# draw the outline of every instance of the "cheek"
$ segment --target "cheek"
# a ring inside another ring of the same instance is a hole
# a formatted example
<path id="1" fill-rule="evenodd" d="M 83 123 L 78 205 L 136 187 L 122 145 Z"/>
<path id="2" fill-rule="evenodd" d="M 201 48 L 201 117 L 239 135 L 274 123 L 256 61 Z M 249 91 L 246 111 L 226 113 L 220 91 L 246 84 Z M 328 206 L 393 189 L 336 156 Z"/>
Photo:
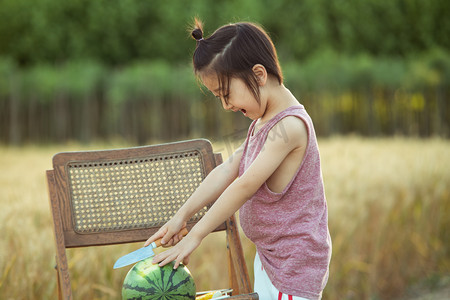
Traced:
<path id="1" fill-rule="evenodd" d="M 240 88 L 235 90 L 234 90 L 232 94 L 235 101 L 238 101 L 245 104 L 249 104 L 248 103 L 252 98 L 252 94 L 245 88 Z"/>

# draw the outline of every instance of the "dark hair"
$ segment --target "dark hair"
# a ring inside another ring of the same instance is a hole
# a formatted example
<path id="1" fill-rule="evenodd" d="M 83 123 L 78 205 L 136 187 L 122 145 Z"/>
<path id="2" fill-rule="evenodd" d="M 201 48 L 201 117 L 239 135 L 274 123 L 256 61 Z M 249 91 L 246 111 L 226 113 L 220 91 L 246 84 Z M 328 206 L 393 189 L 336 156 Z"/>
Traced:
<path id="1" fill-rule="evenodd" d="M 239 78 L 243 80 L 259 104 L 260 98 L 259 86 L 257 78 L 252 69 L 254 65 L 259 64 L 264 66 L 268 74 L 275 76 L 280 84 L 284 83 L 280 66 L 278 60 L 276 50 L 268 34 L 259 26 L 253 23 L 243 22 L 225 25 L 216 30 L 212 35 L 207 38 L 203 38 L 203 24 L 197 19 L 195 19 L 195 26 L 191 33 L 192 37 L 197 41 L 196 49 L 193 55 L 193 65 L 195 73 L 198 76 L 200 72 L 215 72 L 219 81 L 219 88 L 224 99 L 226 102 L 229 91 L 229 86 L 231 78 Z"/>

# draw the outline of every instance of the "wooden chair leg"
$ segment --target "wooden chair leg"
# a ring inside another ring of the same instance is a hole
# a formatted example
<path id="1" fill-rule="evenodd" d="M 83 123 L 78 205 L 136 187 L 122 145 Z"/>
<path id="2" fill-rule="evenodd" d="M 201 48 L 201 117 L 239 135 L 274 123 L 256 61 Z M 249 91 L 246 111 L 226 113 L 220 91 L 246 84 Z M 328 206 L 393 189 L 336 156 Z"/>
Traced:
<path id="1" fill-rule="evenodd" d="M 61 284 L 59 271 L 57 263 L 55 266 L 57 281 L 57 289 L 58 299 L 61 300 L 63 299 L 62 294 L 62 289 Z M 57 261 L 57 258 L 56 259 Z"/>
<path id="2" fill-rule="evenodd" d="M 62 225 L 62 221 L 60 215 L 58 214 L 60 210 L 59 203 L 58 201 L 50 201 L 50 206 L 54 222 L 54 230 L 56 246 L 57 253 L 56 254 L 56 264 L 58 279 L 58 293 L 62 295 L 60 299 L 68 300 L 72 300 L 72 296 L 70 279 L 64 241 L 64 235 Z M 57 199 L 57 194 L 55 188 L 55 179 L 53 171 L 47 171 L 47 177 L 49 192 L 50 199 Z"/>
<path id="3" fill-rule="evenodd" d="M 65 253 L 65 252 L 63 254 L 59 253 L 62 257 L 57 257 L 57 264 L 56 269 L 57 267 L 58 283 L 58 294 L 59 299 L 69 300 L 73 299 L 71 287 L 70 276 L 69 276 L 67 260 Z"/>
<path id="4" fill-rule="evenodd" d="M 233 294 L 239 294 L 239 286 L 238 282 L 236 278 L 236 270 L 235 270 L 232 256 L 229 245 L 227 245 L 227 252 L 228 264 L 229 284 L 228 286 L 232 288 L 233 290 Z"/>
<path id="5" fill-rule="evenodd" d="M 227 249 L 228 247 L 229 272 L 231 288 L 233 289 L 233 295 L 248 294 L 252 292 L 252 285 L 250 281 L 245 260 L 244 258 L 243 251 L 234 215 L 227 220 Z"/>

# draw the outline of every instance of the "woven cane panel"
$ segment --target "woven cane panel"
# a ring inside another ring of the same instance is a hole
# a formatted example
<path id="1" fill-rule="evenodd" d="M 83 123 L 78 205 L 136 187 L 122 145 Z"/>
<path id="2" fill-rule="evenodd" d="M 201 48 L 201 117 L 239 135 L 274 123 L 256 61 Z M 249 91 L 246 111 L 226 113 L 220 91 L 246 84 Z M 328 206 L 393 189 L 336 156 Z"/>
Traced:
<path id="1" fill-rule="evenodd" d="M 194 191 L 204 177 L 201 156 L 197 151 L 180 154 L 166 154 L 161 156 L 117 161 L 72 163 L 68 165 L 73 216 L 74 230 L 79 233 L 86 233 L 125 230 L 161 226 L 167 222 Z M 200 219 L 206 212 L 206 206 L 190 220 L 194 221 Z"/>

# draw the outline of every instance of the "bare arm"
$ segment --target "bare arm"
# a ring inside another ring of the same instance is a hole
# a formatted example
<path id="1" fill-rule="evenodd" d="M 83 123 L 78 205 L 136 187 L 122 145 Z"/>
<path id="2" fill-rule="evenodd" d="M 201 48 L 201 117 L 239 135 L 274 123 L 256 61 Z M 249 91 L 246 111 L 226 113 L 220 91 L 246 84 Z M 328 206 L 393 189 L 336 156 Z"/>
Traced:
<path id="1" fill-rule="evenodd" d="M 241 145 L 230 158 L 229 158 L 222 164 L 212 170 L 191 196 L 180 209 L 175 216 L 180 217 L 186 221 L 188 220 L 203 207 L 218 199 L 219 197 L 224 191 L 238 176 L 240 159 L 241 159 L 243 145 Z"/>
<path id="2" fill-rule="evenodd" d="M 264 148 L 252 164 L 242 176 L 231 183 L 223 192 L 205 216 L 194 226 L 189 234 L 173 248 L 166 251 L 155 256 L 153 262 L 158 263 L 162 266 L 176 259 L 175 268 L 191 254 L 194 249 L 198 247 L 203 238 L 233 214 L 251 197 L 279 166 L 290 152 L 306 146 L 307 134 L 303 122 L 297 119 L 285 118 L 275 126 L 285 126 L 287 139 L 277 138 L 272 140 L 268 138 L 265 143 Z"/>
<path id="3" fill-rule="evenodd" d="M 147 246 L 157 239 L 162 238 L 162 244 L 165 245 L 170 246 L 177 243 L 182 237 L 176 233 L 186 226 L 186 222 L 198 211 L 205 206 L 216 200 L 231 183 L 237 178 L 239 169 L 239 163 L 241 158 L 243 145 L 240 146 L 225 162 L 213 169 L 179 210 L 168 223 L 161 227 L 159 231 L 153 235 L 145 242 L 144 246 Z"/>

